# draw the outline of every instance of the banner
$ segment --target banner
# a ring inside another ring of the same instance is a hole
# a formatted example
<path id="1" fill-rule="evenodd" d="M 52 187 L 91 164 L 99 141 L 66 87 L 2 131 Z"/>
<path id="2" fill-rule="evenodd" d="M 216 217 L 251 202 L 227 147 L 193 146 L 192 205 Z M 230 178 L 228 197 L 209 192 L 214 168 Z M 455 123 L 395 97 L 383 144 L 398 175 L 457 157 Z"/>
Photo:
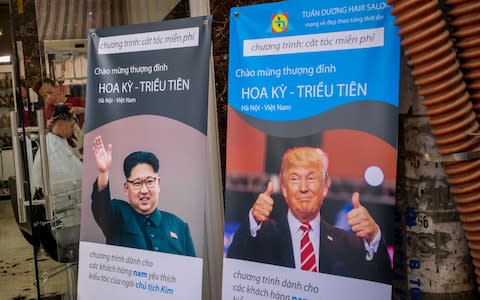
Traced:
<path id="1" fill-rule="evenodd" d="M 197 17 L 155 23 L 124 26 L 92 30 L 89 35 L 87 106 L 84 141 L 85 146 L 83 167 L 82 203 L 78 292 L 79 299 L 201 299 L 204 240 L 204 220 L 206 189 L 207 109 L 209 62 L 211 38 L 211 17 Z"/>
<path id="2" fill-rule="evenodd" d="M 391 281 L 393 261 L 393 228 L 397 143 L 399 62 L 399 39 L 386 1 L 370 0 L 342 0 L 334 1 L 290 1 L 231 8 L 230 27 L 227 148 L 226 170 L 223 293 L 223 299 L 389 299 L 391 295 Z"/>

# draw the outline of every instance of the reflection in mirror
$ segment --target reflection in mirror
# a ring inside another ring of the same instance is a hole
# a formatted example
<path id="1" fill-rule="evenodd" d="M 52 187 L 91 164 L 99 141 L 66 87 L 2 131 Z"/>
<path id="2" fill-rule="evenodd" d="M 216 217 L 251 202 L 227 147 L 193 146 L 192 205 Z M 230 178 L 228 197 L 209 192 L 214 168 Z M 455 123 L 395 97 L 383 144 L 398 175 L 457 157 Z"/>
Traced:
<path id="1" fill-rule="evenodd" d="M 44 46 L 47 78 L 51 79 L 53 82 L 48 83 L 44 82 L 39 91 L 44 101 L 44 106 L 47 129 L 51 124 L 52 113 L 56 105 L 63 104 L 67 104 L 78 119 L 72 137 L 69 137 L 69 143 L 74 149 L 76 155 L 82 160 L 83 146 L 83 133 L 84 113 L 87 77 L 87 41 L 82 39 L 75 39 L 71 40 L 44 40 Z"/>
<path id="2" fill-rule="evenodd" d="M 46 66 L 46 71 L 47 77 L 53 79 L 58 82 L 63 82 L 63 84 L 76 85 L 86 84 L 87 70 L 87 40 L 81 39 L 70 39 L 66 40 L 44 40 L 44 47 Z"/>

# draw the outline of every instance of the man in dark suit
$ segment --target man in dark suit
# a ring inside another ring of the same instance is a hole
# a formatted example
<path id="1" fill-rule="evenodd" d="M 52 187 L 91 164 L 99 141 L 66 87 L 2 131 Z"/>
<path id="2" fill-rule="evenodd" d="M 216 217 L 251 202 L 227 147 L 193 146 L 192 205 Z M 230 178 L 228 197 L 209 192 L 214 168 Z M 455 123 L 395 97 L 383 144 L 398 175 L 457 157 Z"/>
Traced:
<path id="1" fill-rule="evenodd" d="M 283 155 L 280 176 L 281 191 L 289 210 L 276 219 L 271 215 L 274 203 L 272 196 L 273 186 L 270 181 L 266 190 L 258 196 L 249 213 L 248 219 L 243 223 L 235 234 L 227 253 L 227 257 L 294 268 L 309 271 L 319 272 L 389 283 L 391 276 L 389 259 L 380 229 L 365 207 L 360 204 L 358 192 L 352 195 L 353 208 L 348 214 L 348 221 L 352 228 L 353 233 L 334 227 L 320 218 L 320 210 L 331 183 L 328 173 L 328 157 L 320 148 L 306 147 L 291 148 Z"/>
<path id="2" fill-rule="evenodd" d="M 158 175 L 159 162 L 156 156 L 150 152 L 139 151 L 131 153 L 125 158 L 123 167 L 126 179 L 124 186 L 124 190 L 128 198 L 128 202 L 111 198 L 109 188 L 109 170 L 112 159 L 112 144 L 105 147 L 101 137 L 96 137 L 93 144 L 93 151 L 98 172 L 98 177 L 93 187 L 91 206 L 94 218 L 106 237 L 107 244 L 143 249 L 168 253 L 191 256 L 195 256 L 195 251 L 188 224 L 173 214 L 157 209 L 158 199 L 160 188 L 160 179 Z"/>

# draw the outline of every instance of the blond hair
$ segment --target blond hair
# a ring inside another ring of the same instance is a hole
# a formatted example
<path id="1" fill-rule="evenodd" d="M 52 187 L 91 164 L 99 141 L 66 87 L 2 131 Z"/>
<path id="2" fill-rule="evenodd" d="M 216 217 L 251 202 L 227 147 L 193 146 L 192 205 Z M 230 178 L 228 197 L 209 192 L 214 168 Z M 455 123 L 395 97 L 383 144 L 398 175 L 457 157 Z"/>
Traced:
<path id="1" fill-rule="evenodd" d="M 282 156 L 282 160 L 280 174 L 280 179 L 282 184 L 285 180 L 284 176 L 285 176 L 284 172 L 291 167 L 296 165 L 310 163 L 314 164 L 318 164 L 319 171 L 321 170 L 323 178 L 328 178 L 328 157 L 326 153 L 321 149 L 317 147 L 301 146 L 303 147 L 296 147 L 288 149 Z"/>

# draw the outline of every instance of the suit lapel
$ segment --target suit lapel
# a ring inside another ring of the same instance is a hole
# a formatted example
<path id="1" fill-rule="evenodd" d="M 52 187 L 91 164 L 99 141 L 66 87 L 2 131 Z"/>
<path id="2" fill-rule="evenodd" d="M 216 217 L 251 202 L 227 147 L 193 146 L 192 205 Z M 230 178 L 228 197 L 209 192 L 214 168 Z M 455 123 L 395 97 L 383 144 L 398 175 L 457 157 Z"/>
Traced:
<path id="1" fill-rule="evenodd" d="M 295 263 L 294 259 L 292 242 L 290 230 L 286 215 L 285 218 L 281 218 L 282 222 L 279 222 L 276 227 L 278 231 L 276 234 L 280 237 L 279 239 L 280 243 L 277 247 L 278 255 L 281 265 L 294 268 L 295 267 Z"/>
<path id="2" fill-rule="evenodd" d="M 320 263 L 319 272 L 326 273 L 330 272 L 334 263 L 335 259 L 334 260 L 335 254 L 335 237 L 336 236 L 332 235 L 331 225 L 330 225 L 322 220 L 320 227 L 320 243 L 319 247 L 320 251 L 320 256 L 319 261 Z"/>

